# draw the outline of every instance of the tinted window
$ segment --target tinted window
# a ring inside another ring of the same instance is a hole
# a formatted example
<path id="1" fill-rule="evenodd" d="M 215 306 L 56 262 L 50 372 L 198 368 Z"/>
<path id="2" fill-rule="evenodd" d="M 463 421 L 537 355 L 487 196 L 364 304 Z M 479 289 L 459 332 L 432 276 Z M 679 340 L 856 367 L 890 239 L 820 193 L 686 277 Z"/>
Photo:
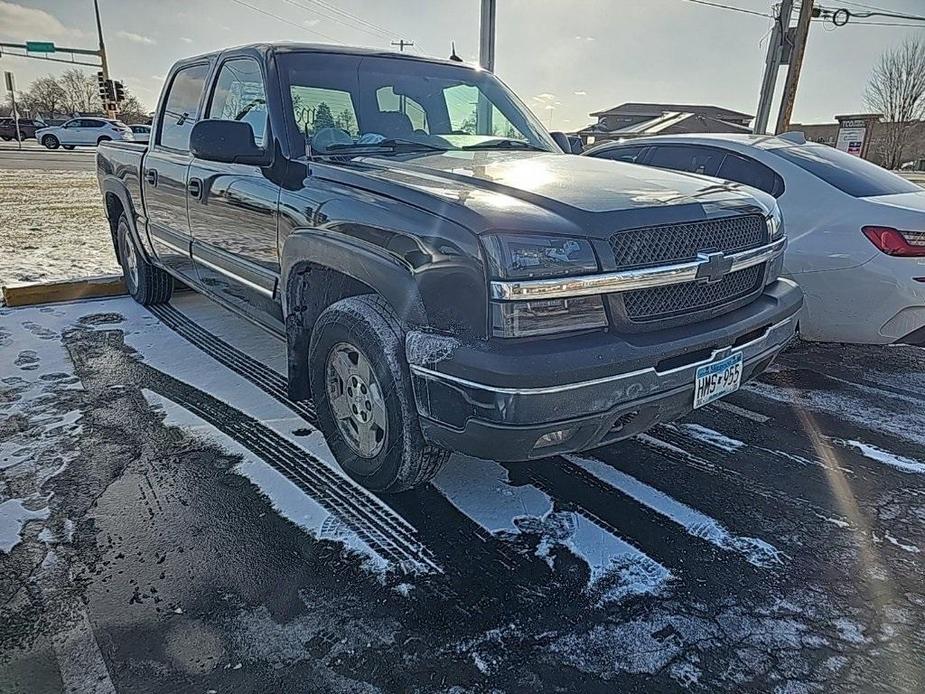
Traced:
<path id="1" fill-rule="evenodd" d="M 380 111 L 397 111 L 406 114 L 410 120 L 413 128 L 428 133 L 425 110 L 420 104 L 406 96 L 396 94 L 392 86 L 378 88 L 376 92 L 377 102 Z"/>
<path id="2" fill-rule="evenodd" d="M 773 195 L 778 196 L 783 193 L 784 188 L 782 179 L 768 167 L 756 161 L 729 153 L 723 161 L 718 173 L 718 177 L 724 179 L 748 185 Z"/>
<path id="3" fill-rule="evenodd" d="M 775 148 L 767 150 L 800 167 L 829 184 L 854 197 L 864 197 L 922 191 L 920 187 L 870 162 L 825 145 L 804 145 L 800 146 Z"/>
<path id="4" fill-rule="evenodd" d="M 715 176 L 723 156 L 723 152 L 706 148 L 682 146 L 664 145 L 655 147 L 645 163 L 652 166 L 701 174 Z"/>
<path id="5" fill-rule="evenodd" d="M 258 63 L 250 59 L 237 59 L 224 62 L 219 74 L 208 115 L 210 119 L 234 120 L 248 123 L 252 129 L 256 144 L 262 147 L 267 126 L 267 104 L 263 80 Z"/>
<path id="6" fill-rule="evenodd" d="M 102 127 L 107 124 L 103 121 L 92 119 L 82 119 L 80 122 L 80 127 L 89 128 L 98 128 Z"/>
<path id="7" fill-rule="evenodd" d="M 199 116 L 199 104 L 209 66 L 204 64 L 183 68 L 177 72 L 171 84 L 161 116 L 159 143 L 166 147 L 183 151 L 188 150 L 190 133 Z"/>
<path id="8" fill-rule="evenodd" d="M 593 156 L 614 160 L 634 163 L 645 147 L 639 146 L 632 147 L 626 147 L 607 149 Z"/>

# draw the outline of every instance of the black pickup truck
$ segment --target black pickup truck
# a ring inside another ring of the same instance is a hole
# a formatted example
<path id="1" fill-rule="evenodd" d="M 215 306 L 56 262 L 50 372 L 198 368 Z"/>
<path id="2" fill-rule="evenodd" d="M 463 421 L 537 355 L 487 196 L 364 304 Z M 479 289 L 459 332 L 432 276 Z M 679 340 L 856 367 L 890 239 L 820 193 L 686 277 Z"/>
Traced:
<path id="1" fill-rule="evenodd" d="M 314 400 L 320 426 L 337 460 L 348 473 L 376 491 L 397 491 L 428 482 L 453 450 L 506 462 L 594 448 L 625 438 L 711 402 L 763 371 L 794 335 L 803 295 L 795 284 L 778 278 L 786 240 L 774 199 L 738 184 L 567 154 L 562 133 L 549 134 L 516 96 L 491 73 L 461 63 L 373 51 L 299 44 L 260 44 L 180 60 L 170 72 L 156 112 L 150 145 L 108 142 L 98 148 L 97 170 L 115 246 L 131 295 L 144 305 L 170 300 L 174 277 L 287 341 L 290 397 Z"/>

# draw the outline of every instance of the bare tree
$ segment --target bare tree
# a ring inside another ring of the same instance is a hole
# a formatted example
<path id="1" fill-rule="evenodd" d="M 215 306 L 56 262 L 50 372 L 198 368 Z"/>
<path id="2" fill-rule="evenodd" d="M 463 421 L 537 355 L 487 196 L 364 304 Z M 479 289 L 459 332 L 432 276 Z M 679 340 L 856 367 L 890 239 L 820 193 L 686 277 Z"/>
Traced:
<path id="1" fill-rule="evenodd" d="M 76 68 L 65 71 L 57 80 L 65 95 L 64 108 L 69 112 L 96 112 L 102 110 L 102 104 L 99 96 L 96 76 Z"/>
<path id="2" fill-rule="evenodd" d="M 126 123 L 132 124 L 137 123 L 144 123 L 148 121 L 148 110 L 140 100 L 126 90 L 126 97 L 124 101 L 119 104 L 119 119 Z"/>
<path id="3" fill-rule="evenodd" d="M 887 122 L 877 127 L 883 130 L 882 151 L 884 165 L 888 168 L 898 168 L 902 163 L 903 153 L 912 122 L 925 117 L 925 40 L 918 38 L 906 39 L 900 46 L 889 49 L 883 53 L 874 68 L 865 93 L 865 101 L 868 108 L 883 115 Z"/>
<path id="4" fill-rule="evenodd" d="M 23 92 L 20 97 L 23 107 L 31 113 L 39 113 L 52 116 L 62 111 L 67 96 L 53 75 L 39 78 L 32 82 L 27 91 Z"/>

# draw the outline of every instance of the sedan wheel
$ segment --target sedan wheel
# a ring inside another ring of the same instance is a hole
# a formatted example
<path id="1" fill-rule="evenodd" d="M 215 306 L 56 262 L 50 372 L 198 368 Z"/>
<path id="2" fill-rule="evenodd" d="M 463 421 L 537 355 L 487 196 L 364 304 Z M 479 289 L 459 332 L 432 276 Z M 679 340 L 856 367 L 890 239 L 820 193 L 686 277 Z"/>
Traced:
<path id="1" fill-rule="evenodd" d="M 42 143 L 46 148 L 51 149 L 57 149 L 60 144 L 58 138 L 53 135 L 45 135 L 42 139 Z"/>

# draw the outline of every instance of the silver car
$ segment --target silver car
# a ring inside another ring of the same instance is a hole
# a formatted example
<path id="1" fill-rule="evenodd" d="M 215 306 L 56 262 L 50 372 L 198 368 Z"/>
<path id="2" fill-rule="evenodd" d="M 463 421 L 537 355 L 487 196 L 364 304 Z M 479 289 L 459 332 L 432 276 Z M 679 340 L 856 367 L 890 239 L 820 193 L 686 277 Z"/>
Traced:
<path id="1" fill-rule="evenodd" d="M 825 145 L 805 142 L 800 136 L 708 135 L 646 137 L 617 143 L 605 143 L 587 150 L 584 155 L 700 174 L 746 184 L 776 196 L 790 240 L 784 263 L 784 275 L 798 282 L 805 292 L 805 302 L 800 325 L 801 336 L 808 340 L 877 344 L 904 343 L 925 345 L 925 190 L 909 181 L 874 164 Z"/>

